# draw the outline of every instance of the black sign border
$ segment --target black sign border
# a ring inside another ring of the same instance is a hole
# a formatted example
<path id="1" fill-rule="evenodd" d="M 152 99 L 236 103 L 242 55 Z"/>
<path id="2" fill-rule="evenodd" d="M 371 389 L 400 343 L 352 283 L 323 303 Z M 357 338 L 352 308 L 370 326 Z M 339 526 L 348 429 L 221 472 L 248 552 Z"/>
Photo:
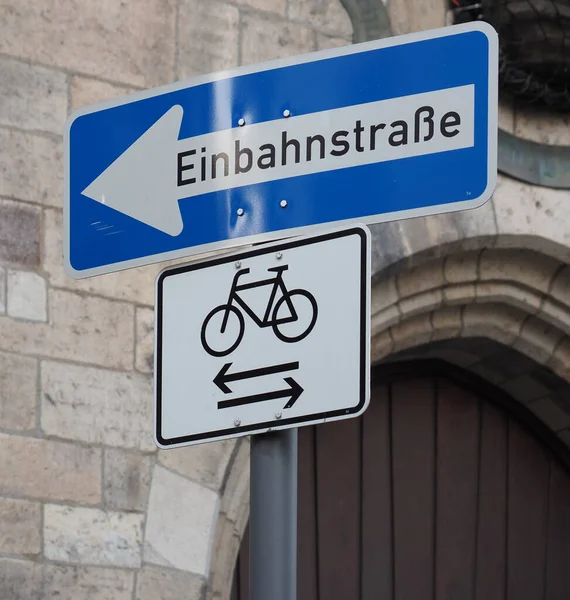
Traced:
<path id="1" fill-rule="evenodd" d="M 157 442 L 164 447 L 175 446 L 217 439 L 223 437 L 238 437 L 251 432 L 262 433 L 268 430 L 278 430 L 296 425 L 311 424 L 329 419 L 349 416 L 359 412 L 366 404 L 370 392 L 369 387 L 367 352 L 369 315 L 367 311 L 368 267 L 367 259 L 369 238 L 366 234 L 363 226 L 356 226 L 351 228 L 308 237 L 298 238 L 279 244 L 272 244 L 269 248 L 264 244 L 260 247 L 246 252 L 242 252 L 168 269 L 158 275 L 156 283 L 156 320 L 155 397 L 155 433 Z M 163 285 L 166 278 L 175 275 L 274 252 L 310 245 L 321 242 L 351 236 L 358 235 L 361 240 L 361 265 L 360 282 L 361 286 L 360 309 L 360 379 L 359 402 L 352 408 L 311 414 L 289 419 L 275 419 L 265 422 L 167 439 L 161 436 L 162 420 L 162 349 Z"/>

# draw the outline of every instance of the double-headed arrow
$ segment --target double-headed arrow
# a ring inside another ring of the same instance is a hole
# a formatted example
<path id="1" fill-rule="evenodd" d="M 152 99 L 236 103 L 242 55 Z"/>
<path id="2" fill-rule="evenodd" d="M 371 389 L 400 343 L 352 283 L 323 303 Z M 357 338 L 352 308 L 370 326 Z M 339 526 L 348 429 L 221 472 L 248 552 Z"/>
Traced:
<path id="1" fill-rule="evenodd" d="M 283 398 L 289 398 L 283 409 L 292 407 L 303 392 L 305 390 L 291 377 L 285 377 L 284 382 L 288 384 L 287 388 L 280 390 L 252 395 L 239 398 L 224 400 L 217 403 L 219 409 Z M 226 363 L 220 370 L 213 381 L 221 391 L 227 394 L 233 392 L 226 383 L 252 378 L 298 369 L 300 364 L 296 362 L 282 364 L 239 372 L 229 373 L 228 372 L 233 363 Z"/>

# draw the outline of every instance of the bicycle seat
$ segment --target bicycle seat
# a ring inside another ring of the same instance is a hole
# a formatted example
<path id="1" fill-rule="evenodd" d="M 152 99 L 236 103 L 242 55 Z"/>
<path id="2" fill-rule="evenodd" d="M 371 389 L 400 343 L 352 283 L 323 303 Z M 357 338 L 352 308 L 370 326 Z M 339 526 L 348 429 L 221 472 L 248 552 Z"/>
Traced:
<path id="1" fill-rule="evenodd" d="M 286 270 L 288 270 L 288 265 L 282 265 L 278 266 L 266 269 L 270 272 L 275 272 L 277 273 L 282 272 Z"/>

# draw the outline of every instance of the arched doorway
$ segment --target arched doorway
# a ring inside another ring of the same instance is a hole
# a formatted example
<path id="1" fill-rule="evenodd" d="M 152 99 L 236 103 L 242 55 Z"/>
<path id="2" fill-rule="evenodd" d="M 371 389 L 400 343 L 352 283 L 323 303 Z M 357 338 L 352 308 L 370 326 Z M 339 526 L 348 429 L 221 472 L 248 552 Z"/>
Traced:
<path id="1" fill-rule="evenodd" d="M 299 536 L 298 600 L 549 600 L 570 598 L 570 479 L 567 450 L 531 413 L 491 386 L 441 361 L 389 365 L 374 374 L 371 406 L 362 418 L 299 430 Z M 231 600 L 248 600 L 248 538 L 246 530 L 234 578 Z"/>

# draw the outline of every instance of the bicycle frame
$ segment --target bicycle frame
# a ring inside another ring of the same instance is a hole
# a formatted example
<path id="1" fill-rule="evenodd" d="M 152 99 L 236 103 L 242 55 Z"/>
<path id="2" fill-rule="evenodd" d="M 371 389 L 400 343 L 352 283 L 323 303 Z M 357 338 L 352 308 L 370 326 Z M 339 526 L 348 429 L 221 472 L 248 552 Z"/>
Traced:
<path id="1" fill-rule="evenodd" d="M 287 296 L 288 291 L 283 280 L 283 271 L 289 269 L 287 265 L 267 269 L 276 273 L 275 277 L 249 283 L 238 285 L 239 279 L 250 272 L 249 268 L 242 269 L 235 274 L 226 306 L 230 306 L 234 303 L 239 305 L 259 327 L 266 327 L 271 326 L 275 323 L 285 323 L 297 321 L 298 317 L 293 304 Z M 265 313 L 262 319 L 255 313 L 239 295 L 240 291 L 266 286 L 273 285 L 270 295 Z M 273 308 L 278 289 L 287 297 L 286 299 L 287 305 L 291 313 L 291 317 L 287 317 L 274 321 L 270 320 L 271 312 Z M 221 333 L 225 332 L 226 327 L 229 316 L 229 311 L 227 309 L 222 322 Z"/>

